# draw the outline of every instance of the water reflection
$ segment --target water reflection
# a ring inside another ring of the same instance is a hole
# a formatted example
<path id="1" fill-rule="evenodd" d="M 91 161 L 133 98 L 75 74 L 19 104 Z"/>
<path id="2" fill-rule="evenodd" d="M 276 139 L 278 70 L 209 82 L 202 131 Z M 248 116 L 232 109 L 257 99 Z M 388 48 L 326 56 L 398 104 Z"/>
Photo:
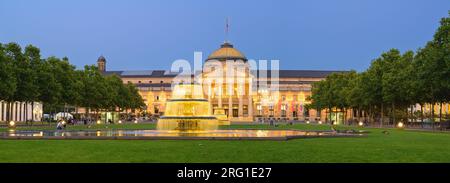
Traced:
<path id="1" fill-rule="evenodd" d="M 0 137 L 64 137 L 229 137 L 233 138 L 246 137 L 256 137 L 260 138 L 271 137 L 308 137 L 331 136 L 350 136 L 356 134 L 351 134 L 322 131 L 310 131 L 288 130 L 217 130 L 195 131 L 158 130 L 98 130 L 96 131 L 92 130 L 70 131 L 19 131 L 15 130 L 15 131 L 4 132 L 0 133 Z"/>

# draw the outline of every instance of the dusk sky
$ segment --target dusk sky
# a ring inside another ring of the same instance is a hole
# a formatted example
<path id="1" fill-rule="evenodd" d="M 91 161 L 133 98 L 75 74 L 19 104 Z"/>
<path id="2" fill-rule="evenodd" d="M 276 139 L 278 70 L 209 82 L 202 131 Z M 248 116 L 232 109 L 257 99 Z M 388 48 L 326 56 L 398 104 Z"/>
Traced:
<path id="1" fill-rule="evenodd" d="M 87 64 L 95 64 L 97 59 L 101 54 L 107 58 L 107 70 L 136 70 L 169 69 L 173 60 L 180 59 L 193 60 L 194 51 L 202 51 L 204 59 L 225 40 L 225 21 L 228 16 L 230 21 L 229 41 L 250 59 L 279 59 L 281 69 L 343 70 L 353 69 L 361 71 L 368 67 L 372 59 L 391 48 L 399 48 L 402 52 L 408 50 L 416 50 L 432 38 L 441 18 L 447 16 L 450 9 L 450 0 L 328 0 L 287 1 L 239 0 L 213 1 L 207 0 L 152 0 L 132 0 L 128 1 L 108 0 L 41 0 L 37 1 L 25 0 L 0 0 L 0 43 L 16 42 L 23 46 L 32 44 L 40 48 L 43 56 L 69 57 L 70 61 L 79 68 Z"/>

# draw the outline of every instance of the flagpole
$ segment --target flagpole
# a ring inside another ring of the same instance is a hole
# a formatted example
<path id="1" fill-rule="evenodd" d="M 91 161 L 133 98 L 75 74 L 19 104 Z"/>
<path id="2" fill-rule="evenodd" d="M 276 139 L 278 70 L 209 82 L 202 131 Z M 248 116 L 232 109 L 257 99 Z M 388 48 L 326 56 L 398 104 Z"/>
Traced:
<path id="1" fill-rule="evenodd" d="M 225 33 L 225 42 L 228 42 L 228 38 L 229 28 L 229 19 L 227 16 L 226 20 Z"/>

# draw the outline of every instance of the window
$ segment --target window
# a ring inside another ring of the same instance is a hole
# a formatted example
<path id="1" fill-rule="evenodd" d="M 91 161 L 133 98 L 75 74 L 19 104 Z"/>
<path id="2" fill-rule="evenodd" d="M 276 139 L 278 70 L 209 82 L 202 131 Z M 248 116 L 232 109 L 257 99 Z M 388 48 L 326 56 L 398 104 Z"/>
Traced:
<path id="1" fill-rule="evenodd" d="M 159 100 L 159 96 L 156 96 L 156 100 L 158 101 Z"/>
<path id="2" fill-rule="evenodd" d="M 163 81 L 160 81 L 160 83 L 163 83 Z"/>
<path id="3" fill-rule="evenodd" d="M 258 112 L 258 115 L 262 115 L 262 107 L 259 103 L 256 107 Z"/>
<path id="4" fill-rule="evenodd" d="M 151 84 L 152 82 L 150 79 L 149 83 Z"/>
<path id="5" fill-rule="evenodd" d="M 284 117 L 286 116 L 286 112 L 287 106 L 288 105 L 285 104 L 281 105 L 281 116 Z"/>
<path id="6" fill-rule="evenodd" d="M 141 81 L 138 81 L 138 83 L 141 83 Z"/>

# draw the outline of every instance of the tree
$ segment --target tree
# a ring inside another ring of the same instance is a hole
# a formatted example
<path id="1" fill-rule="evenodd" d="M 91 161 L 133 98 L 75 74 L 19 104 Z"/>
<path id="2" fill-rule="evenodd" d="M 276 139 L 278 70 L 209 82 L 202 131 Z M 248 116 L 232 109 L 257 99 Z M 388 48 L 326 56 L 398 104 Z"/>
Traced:
<path id="1" fill-rule="evenodd" d="M 135 85 L 129 82 L 126 85 L 127 89 L 128 87 L 129 92 L 130 96 L 129 94 L 131 100 L 129 101 L 128 108 L 131 109 L 141 109 L 146 106 L 138 90 Z"/>
<path id="2" fill-rule="evenodd" d="M 13 101 L 13 97 L 17 87 L 17 84 L 13 67 L 13 62 L 10 56 L 7 56 L 6 48 L 1 44 L 0 45 L 0 97 L 0 101 L 3 100 L 7 102 L 7 107 L 6 105 L 7 111 L 7 121 L 11 120 L 10 119 L 10 102 Z"/>
<path id="3" fill-rule="evenodd" d="M 16 43 L 10 43 L 5 45 L 5 49 L 7 54 L 12 61 L 12 65 L 14 70 L 16 81 L 16 89 L 12 98 L 12 101 L 23 101 L 27 102 L 32 101 L 36 99 L 38 95 L 37 86 L 35 82 L 36 78 L 35 71 L 31 66 L 31 60 L 29 60 L 33 58 L 28 58 L 22 51 L 21 47 Z M 31 55 L 37 55 L 39 58 L 39 50 L 32 46 L 27 46 L 27 52 Z M 18 112 L 23 112 L 23 105 L 18 106 Z M 20 113 L 18 117 L 20 119 L 22 118 L 22 114 Z"/>
<path id="4" fill-rule="evenodd" d="M 61 103 L 62 99 L 63 88 L 62 84 L 58 80 L 58 66 L 59 59 L 55 57 L 49 57 L 39 66 L 38 77 L 37 79 L 39 84 L 39 99 L 43 104 L 44 112 L 52 113 L 58 109 L 58 105 Z"/>
<path id="5" fill-rule="evenodd" d="M 93 109 L 97 109 L 100 107 L 99 103 L 103 93 L 99 90 L 97 89 L 100 88 L 102 84 L 103 86 L 102 79 L 101 81 L 102 76 L 101 74 L 95 66 L 91 65 L 92 66 L 86 66 L 84 67 L 84 71 L 82 75 L 82 86 L 81 99 L 82 97 L 81 106 L 82 106 L 86 108 L 86 116 L 90 114 L 89 110 Z"/>
<path id="6" fill-rule="evenodd" d="M 402 56 L 397 49 L 393 49 L 388 52 L 383 54 L 383 58 L 386 66 L 384 72 L 382 76 L 382 90 L 383 102 L 386 103 L 391 104 L 391 116 L 393 124 L 396 124 L 397 120 L 396 119 L 397 107 L 400 107 L 400 113 L 403 113 L 408 106 L 411 102 L 412 96 L 410 84 L 411 82 L 410 78 L 412 61 L 413 61 L 414 53 L 411 51 L 405 52 Z"/>

